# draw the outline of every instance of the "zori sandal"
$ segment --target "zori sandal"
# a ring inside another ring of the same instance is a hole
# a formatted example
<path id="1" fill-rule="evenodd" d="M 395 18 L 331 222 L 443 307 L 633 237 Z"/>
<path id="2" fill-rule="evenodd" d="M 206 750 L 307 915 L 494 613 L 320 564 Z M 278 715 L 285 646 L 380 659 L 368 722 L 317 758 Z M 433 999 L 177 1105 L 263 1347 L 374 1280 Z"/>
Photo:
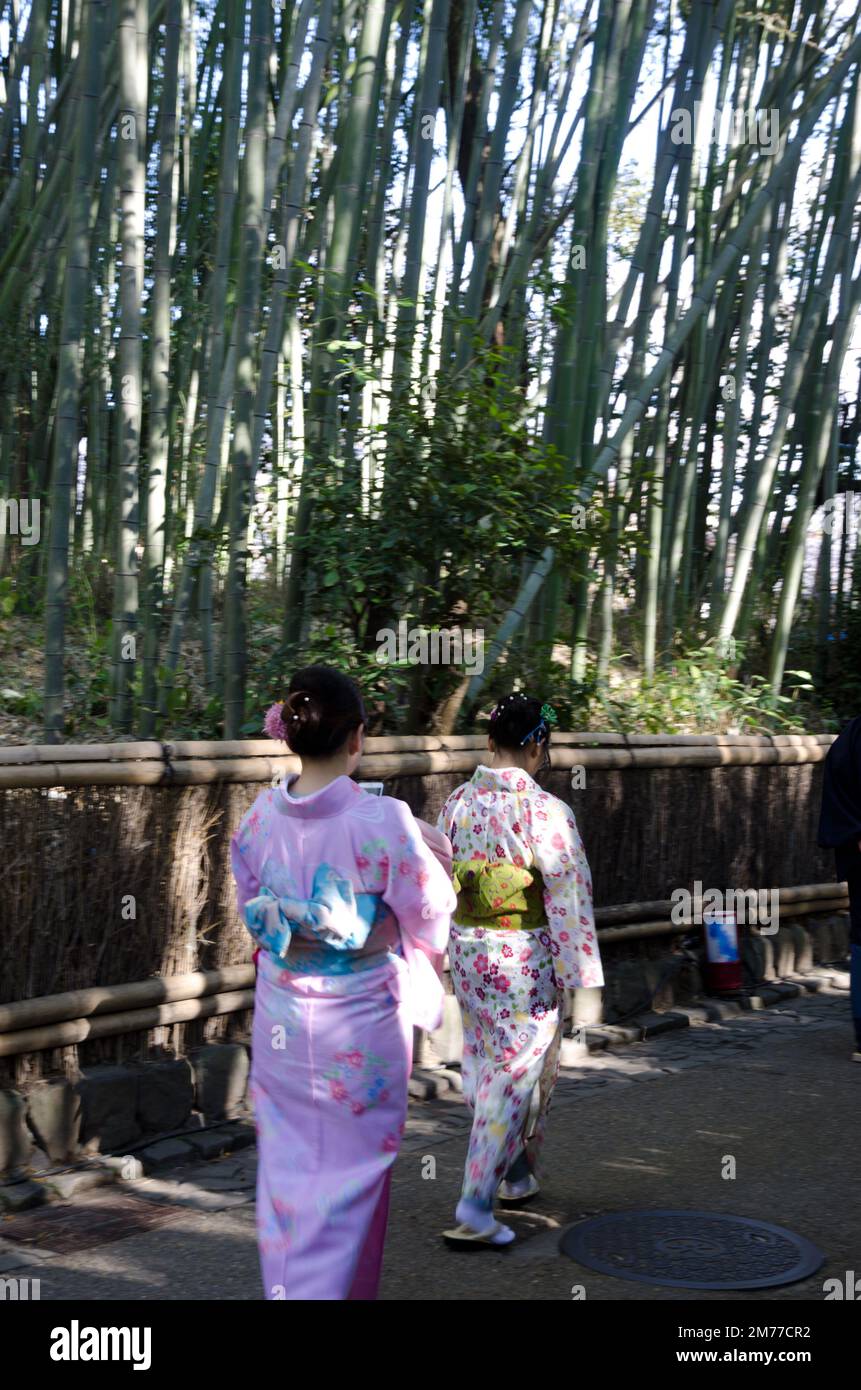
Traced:
<path id="1" fill-rule="evenodd" d="M 455 1228 L 443 1232 L 443 1239 L 449 1247 L 464 1250 L 473 1250 L 485 1248 L 505 1249 L 514 1241 L 514 1232 L 499 1223 L 495 1223 L 485 1231 L 480 1232 L 465 1224 L 461 1224 Z"/>
<path id="2" fill-rule="evenodd" d="M 509 1206 L 521 1205 L 533 1199 L 540 1191 L 540 1186 L 534 1174 L 529 1174 L 528 1178 L 514 1182 L 501 1181 L 497 1193 L 497 1202 Z"/>

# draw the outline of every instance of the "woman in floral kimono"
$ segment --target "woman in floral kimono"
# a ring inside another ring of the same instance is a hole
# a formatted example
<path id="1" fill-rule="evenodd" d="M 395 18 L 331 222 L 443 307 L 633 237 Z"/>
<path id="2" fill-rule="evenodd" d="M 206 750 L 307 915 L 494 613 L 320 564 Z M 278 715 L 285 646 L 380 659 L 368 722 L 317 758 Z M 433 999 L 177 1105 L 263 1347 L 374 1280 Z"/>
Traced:
<path id="1" fill-rule="evenodd" d="M 430 849 L 405 802 L 371 795 L 350 779 L 362 754 L 365 713 L 356 684 L 333 669 L 315 665 L 295 674 L 286 702 L 269 710 L 265 728 L 301 758 L 301 774 L 262 792 L 244 817 L 231 844 L 239 910 L 259 948 L 250 1085 L 258 1132 L 257 1227 L 266 1299 L 375 1299 L 387 1219 L 391 1171 L 405 1122 L 414 1025 L 432 1030 L 439 1022 L 443 993 L 436 968 L 446 943 L 455 896 L 449 874 Z"/>
<path id="2" fill-rule="evenodd" d="M 514 1239 L 514 1231 L 493 1219 L 494 1198 L 516 1204 L 534 1196 L 539 1189 L 535 1173 L 547 1109 L 558 1070 L 563 989 L 604 984 L 593 915 L 589 869 L 572 810 L 559 799 L 541 789 L 534 777 L 549 766 L 550 724 L 557 722 L 554 710 L 534 699 L 516 693 L 503 699 L 492 713 L 489 744 L 493 757 L 447 799 L 437 825 L 451 839 L 458 896 L 449 947 L 453 983 L 462 1011 L 464 1031 L 463 1079 L 465 1095 L 474 1113 L 461 1199 L 455 1212 L 459 1226 L 443 1235 L 452 1246 L 503 1245 Z"/>

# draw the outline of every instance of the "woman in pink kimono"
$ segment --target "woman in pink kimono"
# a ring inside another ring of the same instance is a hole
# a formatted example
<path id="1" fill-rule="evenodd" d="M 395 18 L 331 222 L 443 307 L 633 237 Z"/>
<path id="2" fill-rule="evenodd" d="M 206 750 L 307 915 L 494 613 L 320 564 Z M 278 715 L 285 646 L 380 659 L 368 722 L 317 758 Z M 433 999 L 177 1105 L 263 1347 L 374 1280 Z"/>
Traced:
<path id="1" fill-rule="evenodd" d="M 443 1233 L 450 1246 L 506 1245 L 515 1233 L 493 1218 L 494 1199 L 517 1205 L 539 1192 L 536 1169 L 548 1106 L 558 1070 L 563 989 L 604 984 L 594 923 L 589 869 L 572 810 L 540 787 L 534 778 L 549 766 L 550 724 L 557 722 L 553 709 L 519 693 L 503 698 L 491 716 L 489 747 L 494 756 L 448 798 L 437 822 L 452 842 L 458 899 L 449 947 L 453 985 L 462 1010 L 464 1032 L 463 1089 L 474 1115 L 456 1228 Z"/>
<path id="2" fill-rule="evenodd" d="M 239 910 L 259 947 L 250 1090 L 255 1109 L 259 1144 L 257 1227 L 266 1299 L 374 1299 L 377 1294 L 388 1209 L 391 1172 L 405 1123 L 414 1025 L 433 1029 L 439 1022 L 443 994 L 437 971 L 455 901 L 449 874 L 427 846 L 419 825 L 403 801 L 365 792 L 351 779 L 362 753 L 365 713 L 359 690 L 349 678 L 324 666 L 312 666 L 295 674 L 286 702 L 269 710 L 265 728 L 301 758 L 302 773 L 260 793 L 231 842 Z"/>

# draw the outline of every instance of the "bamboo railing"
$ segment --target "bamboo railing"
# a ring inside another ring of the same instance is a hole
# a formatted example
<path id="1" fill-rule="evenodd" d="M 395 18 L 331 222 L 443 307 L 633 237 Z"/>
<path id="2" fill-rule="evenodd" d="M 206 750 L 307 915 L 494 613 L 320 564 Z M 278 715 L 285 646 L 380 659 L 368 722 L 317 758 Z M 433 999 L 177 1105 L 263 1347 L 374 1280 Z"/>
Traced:
<path id="1" fill-rule="evenodd" d="M 265 782 L 299 770 L 299 760 L 268 739 L 240 741 L 147 741 L 94 745 L 28 745 L 0 748 L 0 789 L 97 785 L 183 786 L 216 782 L 242 783 Z M 834 735 L 629 735 L 585 732 L 554 734 L 552 746 L 553 767 L 605 769 L 795 764 L 823 761 Z M 482 735 L 436 736 L 377 736 L 366 740 L 365 751 L 356 775 L 361 779 L 389 780 L 396 777 L 472 771 L 486 753 L 487 741 Z"/>
<path id="2" fill-rule="evenodd" d="M 0 1005 L 0 1058 L 19 1055 L 221 1014 L 241 1012 L 254 1006 L 255 967 L 249 963 L 171 977 L 157 977 L 133 983 L 96 987 Z M 672 903 L 670 899 L 648 902 L 637 902 L 595 909 L 599 943 L 604 944 L 689 932 L 695 924 L 689 917 L 678 923 L 670 918 Z M 780 918 L 847 910 L 848 902 L 846 883 L 800 885 L 780 889 Z"/>

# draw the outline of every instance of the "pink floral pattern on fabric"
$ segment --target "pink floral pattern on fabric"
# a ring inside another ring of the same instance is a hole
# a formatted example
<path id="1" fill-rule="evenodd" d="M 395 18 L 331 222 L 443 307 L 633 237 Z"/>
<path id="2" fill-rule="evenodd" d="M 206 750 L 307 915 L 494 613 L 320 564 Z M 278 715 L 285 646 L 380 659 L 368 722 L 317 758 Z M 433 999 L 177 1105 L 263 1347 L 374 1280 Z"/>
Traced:
<path id="1" fill-rule="evenodd" d="M 402 1123 L 397 1131 L 391 1131 L 384 1136 L 381 1146 L 382 1153 L 398 1153 L 402 1137 L 405 1127 L 405 1122 Z"/>
<path id="2" fill-rule="evenodd" d="M 378 895 L 389 912 L 379 911 L 364 952 L 335 952 L 322 945 L 319 950 L 291 950 L 289 969 L 297 973 L 334 974 L 366 968 L 363 956 L 400 948 L 410 965 L 414 946 L 430 954 L 441 954 L 446 946 L 450 916 L 456 900 L 449 875 L 427 846 L 407 805 L 393 797 L 371 797 L 344 775 L 307 798 L 290 798 L 289 785 L 264 789 L 241 820 L 230 848 L 240 916 L 246 902 L 267 888 L 278 897 L 310 899 L 316 870 L 323 861 L 336 865 L 355 893 Z M 421 979 L 416 987 L 417 1006 L 421 989 Z"/>
<path id="3" fill-rule="evenodd" d="M 480 764 L 472 778 L 449 795 L 436 824 L 451 839 L 455 861 L 508 861 L 523 869 L 538 869 L 544 884 L 543 898 L 556 983 L 567 988 L 602 986 L 604 980 L 594 920 L 591 874 L 573 812 L 562 800 L 545 791 L 524 772 L 516 768 L 493 769 Z"/>
<path id="4" fill-rule="evenodd" d="M 387 1083 L 388 1064 L 385 1059 L 372 1053 L 355 1048 L 348 1052 L 335 1052 L 332 1066 L 322 1073 L 332 1099 L 346 1106 L 354 1116 L 360 1116 L 377 1105 L 385 1102 L 390 1098 Z"/>
<path id="5" fill-rule="evenodd" d="M 486 930 L 453 926 L 450 953 L 454 990 L 461 1007 L 464 1036 L 463 1069 L 464 1097 L 474 1113 L 462 1195 L 485 1205 L 491 1204 L 498 1184 L 525 1146 L 531 1170 L 537 1172 L 552 1092 L 558 1070 L 561 1033 L 558 991 L 547 932 Z M 514 954 L 512 942 L 528 961 L 523 974 L 505 975 L 506 950 Z M 539 1104 L 530 1123 L 530 1108 L 537 1083 Z M 486 982 L 475 988 L 477 978 Z"/>

